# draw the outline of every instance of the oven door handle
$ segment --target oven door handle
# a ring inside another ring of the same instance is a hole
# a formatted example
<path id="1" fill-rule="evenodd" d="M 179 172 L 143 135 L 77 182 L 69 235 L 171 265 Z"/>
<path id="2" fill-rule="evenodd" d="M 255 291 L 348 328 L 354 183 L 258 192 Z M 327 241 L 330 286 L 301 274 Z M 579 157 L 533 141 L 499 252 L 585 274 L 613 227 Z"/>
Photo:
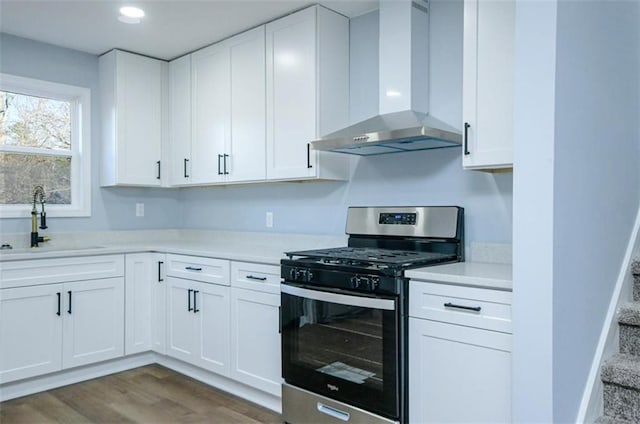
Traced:
<path id="1" fill-rule="evenodd" d="M 339 304 L 350 306 L 356 306 L 375 309 L 390 310 L 395 310 L 396 308 L 394 300 L 353 295 L 349 295 L 306 289 L 294 286 L 283 284 L 281 287 L 281 292 L 295 296 L 308 299 Z"/>

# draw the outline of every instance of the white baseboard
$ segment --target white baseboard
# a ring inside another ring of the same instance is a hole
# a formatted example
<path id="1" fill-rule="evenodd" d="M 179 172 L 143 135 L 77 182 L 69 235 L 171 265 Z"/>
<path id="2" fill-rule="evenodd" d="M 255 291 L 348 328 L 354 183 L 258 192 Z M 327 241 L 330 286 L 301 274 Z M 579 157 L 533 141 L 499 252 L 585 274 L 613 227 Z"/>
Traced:
<path id="1" fill-rule="evenodd" d="M 202 382 L 208 385 L 227 392 L 281 414 L 281 398 L 253 388 L 228 378 L 202 369 L 172 358 L 152 352 L 138 354 L 90 365 L 75 368 L 5 384 L 0 386 L 0 402 L 96 378 L 156 363 Z"/>

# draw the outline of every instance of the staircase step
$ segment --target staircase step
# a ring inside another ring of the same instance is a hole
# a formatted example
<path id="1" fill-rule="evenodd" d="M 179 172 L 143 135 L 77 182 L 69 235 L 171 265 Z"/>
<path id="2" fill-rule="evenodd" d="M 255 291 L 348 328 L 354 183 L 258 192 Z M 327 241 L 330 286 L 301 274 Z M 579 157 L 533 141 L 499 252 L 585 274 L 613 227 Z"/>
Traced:
<path id="1" fill-rule="evenodd" d="M 601 378 L 604 383 L 604 414 L 607 418 L 611 418 L 617 420 L 627 420 L 633 422 L 640 422 L 640 357 L 634 355 L 622 354 L 617 354 L 605 361 L 601 370 Z"/>
<path id="2" fill-rule="evenodd" d="M 601 371 L 601 378 L 603 382 L 626 387 L 640 391 L 640 357 L 634 355 L 622 354 L 616 354 L 604 362 Z"/>
<path id="3" fill-rule="evenodd" d="M 640 302 L 629 302 L 621 305 L 618 311 L 618 323 L 623 324 L 634 326 L 640 326 Z"/>
<path id="4" fill-rule="evenodd" d="M 619 345 L 620 353 L 640 356 L 640 327 L 622 324 L 619 324 Z"/>
<path id="5" fill-rule="evenodd" d="M 633 301 L 640 301 L 640 260 L 634 260 L 631 265 L 631 272 L 633 276 L 634 281 L 633 288 Z"/>
<path id="6" fill-rule="evenodd" d="M 606 416 L 601 416 L 593 423 L 596 424 L 633 424 L 633 421 L 618 419 Z"/>

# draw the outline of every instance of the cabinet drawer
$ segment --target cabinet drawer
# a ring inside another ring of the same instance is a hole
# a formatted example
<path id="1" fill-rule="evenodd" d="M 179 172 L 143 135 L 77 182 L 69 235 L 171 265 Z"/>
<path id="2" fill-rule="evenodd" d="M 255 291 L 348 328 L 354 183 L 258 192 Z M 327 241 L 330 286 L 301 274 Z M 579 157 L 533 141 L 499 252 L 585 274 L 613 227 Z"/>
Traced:
<path id="1" fill-rule="evenodd" d="M 410 281 L 409 313 L 411 317 L 427 319 L 503 332 L 511 334 L 511 305 L 512 293 L 507 291 L 476 288 L 434 283 Z"/>
<path id="2" fill-rule="evenodd" d="M 105 255 L 103 256 L 89 256 L 62 258 L 4 262 L 0 267 L 0 288 L 20 287 L 55 283 L 117 277 L 124 276 L 124 255 Z"/>
<path id="3" fill-rule="evenodd" d="M 231 285 L 235 287 L 264 292 L 280 294 L 280 267 L 275 265 L 269 265 L 241 262 L 231 262 Z"/>
<path id="4" fill-rule="evenodd" d="M 180 255 L 167 254 L 167 266 L 166 275 L 169 276 L 230 286 L 229 275 L 230 266 L 228 260 Z"/>

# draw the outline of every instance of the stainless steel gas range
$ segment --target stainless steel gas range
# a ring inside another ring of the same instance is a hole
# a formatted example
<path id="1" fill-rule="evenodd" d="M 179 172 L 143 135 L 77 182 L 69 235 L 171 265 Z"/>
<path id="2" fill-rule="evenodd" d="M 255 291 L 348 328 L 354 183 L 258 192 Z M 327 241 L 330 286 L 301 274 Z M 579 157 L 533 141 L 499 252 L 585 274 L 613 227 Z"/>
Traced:
<path id="1" fill-rule="evenodd" d="M 293 424 L 314 423 L 388 423 L 408 421 L 407 325 L 408 315 L 408 281 L 403 274 L 407 269 L 464 260 L 464 209 L 456 206 L 435 206 L 431 207 L 353 207 L 348 210 L 346 232 L 349 236 L 348 246 L 329 249 L 287 252 L 288 259 L 281 260 L 281 307 L 283 394 L 283 421 Z"/>

